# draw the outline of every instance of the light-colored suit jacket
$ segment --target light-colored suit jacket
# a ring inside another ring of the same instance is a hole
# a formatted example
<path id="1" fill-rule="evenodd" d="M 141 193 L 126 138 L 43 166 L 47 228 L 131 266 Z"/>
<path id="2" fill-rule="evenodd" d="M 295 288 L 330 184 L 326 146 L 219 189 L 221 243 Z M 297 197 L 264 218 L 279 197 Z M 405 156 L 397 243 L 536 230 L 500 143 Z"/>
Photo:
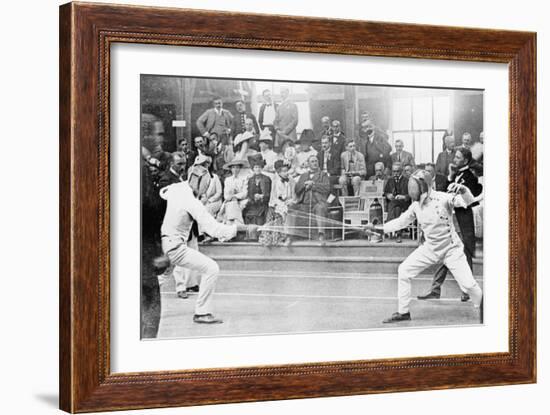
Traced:
<path id="1" fill-rule="evenodd" d="M 222 118 L 221 122 L 218 124 L 222 124 L 226 129 L 231 129 L 233 120 L 233 115 L 229 111 L 222 108 L 220 115 L 219 116 L 214 108 L 210 108 L 203 113 L 197 120 L 196 123 L 197 127 L 203 136 L 207 132 L 214 132 L 220 135 L 226 131 L 219 131 L 213 127 L 217 125 L 218 118 Z"/>
<path id="2" fill-rule="evenodd" d="M 284 101 L 278 106 L 274 123 L 274 127 L 281 130 L 281 134 L 283 135 L 283 139 L 289 138 L 295 141 L 296 139 L 296 127 L 298 123 L 298 109 L 295 103 L 288 100 Z"/>
<path id="3" fill-rule="evenodd" d="M 341 167 L 345 174 L 346 173 L 353 172 L 358 174 L 363 177 L 367 176 L 366 175 L 366 165 L 364 155 L 357 151 L 356 150 L 354 158 L 354 162 L 350 166 L 350 162 L 352 159 L 351 153 L 348 151 L 344 151 L 341 155 Z"/>

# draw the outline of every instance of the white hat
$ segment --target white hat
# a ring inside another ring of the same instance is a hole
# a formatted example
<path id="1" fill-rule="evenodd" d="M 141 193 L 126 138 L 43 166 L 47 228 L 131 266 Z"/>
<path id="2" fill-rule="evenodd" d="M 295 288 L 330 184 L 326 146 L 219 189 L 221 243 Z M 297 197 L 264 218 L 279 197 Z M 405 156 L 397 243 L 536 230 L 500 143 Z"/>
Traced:
<path id="1" fill-rule="evenodd" d="M 203 154 L 200 154 L 195 158 L 194 165 L 200 165 L 206 162 L 212 163 L 212 158 Z"/>
<path id="2" fill-rule="evenodd" d="M 247 168 L 250 166 L 248 160 L 240 159 L 235 159 L 233 160 L 228 162 L 222 167 L 227 170 L 228 170 L 233 166 L 240 166 L 243 168 Z"/>
<path id="3" fill-rule="evenodd" d="M 260 142 L 262 141 L 273 142 L 273 139 L 271 135 L 271 131 L 267 128 L 264 128 L 263 132 L 262 130 L 258 141 Z"/>
<path id="4" fill-rule="evenodd" d="M 234 146 L 237 146 L 243 142 L 248 140 L 254 137 L 254 134 L 248 131 L 245 132 L 240 134 L 239 134 L 235 137 L 234 144 Z"/>

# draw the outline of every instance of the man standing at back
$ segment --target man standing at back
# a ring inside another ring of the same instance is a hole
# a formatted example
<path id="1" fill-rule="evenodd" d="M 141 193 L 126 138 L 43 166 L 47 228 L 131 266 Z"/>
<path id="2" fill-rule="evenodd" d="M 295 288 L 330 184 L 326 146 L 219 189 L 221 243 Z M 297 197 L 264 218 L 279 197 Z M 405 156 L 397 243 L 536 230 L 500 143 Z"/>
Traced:
<path id="1" fill-rule="evenodd" d="M 454 136 L 446 136 L 444 140 L 444 145 L 445 149 L 438 155 L 435 168 L 437 174 L 440 174 L 446 177 L 449 175 L 449 166 L 453 161 L 455 153 L 455 140 Z"/>
<path id="2" fill-rule="evenodd" d="M 202 136 L 209 138 L 211 133 L 216 133 L 222 142 L 230 135 L 233 121 L 233 117 L 231 113 L 223 108 L 223 100 L 219 97 L 213 98 L 213 107 L 205 111 L 196 121 L 196 125 Z"/>
<path id="3" fill-rule="evenodd" d="M 285 139 L 291 139 L 294 143 L 297 138 L 296 127 L 298 123 L 298 109 L 295 103 L 289 99 L 290 91 L 288 87 L 283 87 L 281 90 L 281 96 L 283 100 L 277 109 L 274 124 L 276 132 L 275 143 L 275 147 L 279 147 Z"/>
<path id="4" fill-rule="evenodd" d="M 268 128 L 270 132 L 272 137 L 275 137 L 276 133 L 274 126 L 274 121 L 276 116 L 277 108 L 277 104 L 273 100 L 271 92 L 269 89 L 265 89 L 262 93 L 262 95 L 264 102 L 260 107 L 258 117 L 259 126 L 262 131 L 266 128 Z"/>

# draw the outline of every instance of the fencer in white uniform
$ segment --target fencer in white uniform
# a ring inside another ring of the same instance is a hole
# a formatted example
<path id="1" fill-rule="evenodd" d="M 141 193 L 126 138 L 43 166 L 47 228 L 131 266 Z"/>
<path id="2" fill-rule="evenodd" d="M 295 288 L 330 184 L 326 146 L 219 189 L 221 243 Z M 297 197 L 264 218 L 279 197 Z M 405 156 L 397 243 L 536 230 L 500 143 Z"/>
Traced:
<path id="1" fill-rule="evenodd" d="M 238 230 L 238 225 L 225 225 L 216 221 L 201 202 L 195 197 L 191 188 L 186 181 L 172 184 L 160 190 L 160 196 L 167 201 L 167 208 L 161 228 L 162 244 L 163 251 L 172 264 L 195 271 L 201 275 L 200 287 L 195 306 L 194 322 L 210 324 L 223 322 L 220 318 L 215 317 L 212 312 L 212 298 L 220 268 L 215 261 L 191 247 L 187 243 L 193 220 L 197 221 L 199 226 L 209 235 L 216 238 L 231 239 L 235 237 Z"/>
<path id="2" fill-rule="evenodd" d="M 411 300 L 411 280 L 431 265 L 444 263 L 452 273 L 461 289 L 470 295 L 474 306 L 479 307 L 482 302 L 482 290 L 474 278 L 463 250 L 463 244 L 454 227 L 452 214 L 455 207 L 465 207 L 474 202 L 474 198 L 468 188 L 455 182 L 450 185 L 447 193 L 433 190 L 431 184 L 431 175 L 423 170 L 418 170 L 409 179 L 408 190 L 413 202 L 407 210 L 397 218 L 382 225 L 369 225 L 366 229 L 382 231 L 386 233 L 394 232 L 409 226 L 416 218 L 424 236 L 424 242 L 401 263 L 398 269 L 398 311 L 383 322 L 388 323 L 411 320 L 409 308 Z"/>

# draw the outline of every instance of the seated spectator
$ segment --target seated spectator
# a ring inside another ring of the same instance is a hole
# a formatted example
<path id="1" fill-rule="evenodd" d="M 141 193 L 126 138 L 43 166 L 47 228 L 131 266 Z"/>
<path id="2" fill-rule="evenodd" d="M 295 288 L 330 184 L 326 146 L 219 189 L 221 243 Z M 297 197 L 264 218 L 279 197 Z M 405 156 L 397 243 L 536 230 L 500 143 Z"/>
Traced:
<path id="1" fill-rule="evenodd" d="M 375 174 L 370 177 L 369 178 L 370 181 L 377 181 L 377 180 L 386 182 L 385 181 L 387 180 L 388 176 L 386 176 L 386 170 L 385 166 L 383 162 L 377 162 L 376 164 L 375 162 L 374 170 Z"/>
<path id="2" fill-rule="evenodd" d="M 473 144 L 472 138 L 470 133 L 469 132 L 465 132 L 462 136 L 462 147 L 469 149 L 470 149 Z"/>
<path id="3" fill-rule="evenodd" d="M 208 149 L 206 154 L 212 158 L 211 171 L 215 173 L 220 177 L 224 177 L 224 171 L 223 166 L 226 162 L 224 153 L 226 145 L 220 141 L 216 133 L 211 133 L 209 139 L 209 144 Z"/>
<path id="4" fill-rule="evenodd" d="M 187 177 L 188 183 L 191 188 L 197 199 L 201 200 L 205 194 L 210 184 L 211 177 L 209 171 L 212 159 L 210 157 L 203 154 L 199 154 L 196 158 L 192 166 L 189 168 Z"/>
<path id="5" fill-rule="evenodd" d="M 308 159 L 312 156 L 316 156 L 318 152 L 311 147 L 313 139 L 313 131 L 307 129 L 303 130 L 299 140 L 297 142 L 299 145 L 299 150 L 296 156 L 297 161 L 296 174 L 300 175 L 307 172 L 309 164 Z"/>
<path id="6" fill-rule="evenodd" d="M 248 157 L 255 156 L 258 152 L 250 147 L 250 140 L 254 138 L 253 134 L 249 132 L 245 132 L 234 137 L 234 158 L 238 160 L 248 160 Z M 239 174 L 243 177 L 248 178 L 251 174 L 251 169 L 247 167 L 243 167 Z"/>
<path id="7" fill-rule="evenodd" d="M 295 147 L 295 143 L 290 139 L 286 139 L 281 145 L 281 158 L 285 164 L 289 166 L 289 177 L 295 177 L 299 174 L 296 171 L 298 167 L 297 152 Z"/>
<path id="8" fill-rule="evenodd" d="M 187 160 L 194 160 L 194 158 L 191 158 L 191 150 L 188 143 L 187 139 L 183 138 L 179 140 L 178 139 L 177 147 L 177 151 L 184 154 L 185 155 Z"/>
<path id="9" fill-rule="evenodd" d="M 341 155 L 341 165 L 342 173 L 339 180 L 339 183 L 342 187 L 342 196 L 348 196 L 350 192 L 348 186 L 351 184 L 355 196 L 359 195 L 361 180 L 366 179 L 366 165 L 364 156 L 356 150 L 356 143 L 351 139 L 346 146 L 346 150 Z"/>
<path id="10" fill-rule="evenodd" d="M 248 118 L 245 121 L 245 131 L 243 132 L 247 132 L 253 134 L 253 136 L 250 140 L 249 142 L 249 146 L 252 150 L 259 151 L 259 145 L 258 141 L 259 133 L 257 133 L 254 126 L 254 122 L 252 119 Z"/>
<path id="11" fill-rule="evenodd" d="M 269 227 L 282 228 L 285 223 L 289 207 L 294 204 L 295 194 L 295 180 L 289 176 L 289 166 L 285 164 L 282 160 L 276 160 L 275 165 L 276 173 L 272 182 L 268 213 L 265 226 L 268 230 L 261 232 L 259 242 L 266 246 L 273 246 L 284 242 L 286 237 L 285 233 L 278 230 L 270 230 Z"/>
<path id="12" fill-rule="evenodd" d="M 431 174 L 432 180 L 432 190 L 440 191 L 445 192 L 447 191 L 447 176 L 443 175 L 436 172 L 435 165 L 434 163 L 426 163 L 424 170 Z"/>
<path id="13" fill-rule="evenodd" d="M 260 155 L 249 158 L 249 162 L 252 168 L 253 174 L 248 181 L 248 202 L 244 214 L 245 224 L 264 225 L 266 218 L 269 205 L 271 189 L 271 179 L 261 172 L 266 163 Z"/>
<path id="14" fill-rule="evenodd" d="M 275 174 L 275 170 L 274 163 L 280 158 L 273 150 L 273 139 L 270 130 L 266 128 L 262 132 L 259 139 L 259 143 L 260 153 L 265 163 L 265 167 L 263 169 L 263 173 L 273 180 Z"/>
<path id="15" fill-rule="evenodd" d="M 316 226 L 319 240 L 324 245 L 325 237 L 325 220 L 328 216 L 328 210 L 327 201 L 330 191 L 330 187 L 329 178 L 327 174 L 319 169 L 319 164 L 316 155 L 311 155 L 308 160 L 309 166 L 308 171 L 302 174 L 299 178 L 295 187 L 296 203 L 289 208 L 285 226 L 287 235 L 285 242 L 287 246 L 291 244 L 293 235 L 300 233 L 306 237 L 310 234 L 311 230 L 308 226 Z M 295 225 L 300 220 L 300 226 Z"/>
<path id="16" fill-rule="evenodd" d="M 408 180 L 402 174 L 402 168 L 401 164 L 397 162 L 393 164 L 392 169 L 393 177 L 387 180 L 384 190 L 384 194 L 389 203 L 387 208 L 388 212 L 387 222 L 396 218 L 397 218 L 407 209 L 410 204 L 410 197 L 408 193 Z M 401 230 L 395 233 L 396 242 L 401 243 Z"/>
<path id="17" fill-rule="evenodd" d="M 171 156 L 168 169 L 163 172 L 160 176 L 160 179 L 158 180 L 159 190 L 171 184 L 177 183 L 183 181 L 182 175 L 185 173 L 186 163 L 186 158 L 184 154 L 179 152 L 174 152 Z"/>
<path id="18" fill-rule="evenodd" d="M 415 163 L 414 156 L 409 152 L 404 150 L 404 142 L 400 139 L 396 139 L 394 145 L 395 151 L 390 155 L 392 163 L 399 162 L 402 166 L 411 165 L 414 171 Z"/>
<path id="19" fill-rule="evenodd" d="M 204 195 L 200 199 L 205 206 L 209 213 L 214 217 L 216 217 L 221 207 L 223 201 L 222 198 L 222 184 L 219 176 L 210 169 L 208 173 L 212 176 L 208 187 Z"/>
<path id="20" fill-rule="evenodd" d="M 317 156 L 320 169 L 328 175 L 331 187 L 331 190 L 338 183 L 341 172 L 341 162 L 340 153 L 337 148 L 332 145 L 332 140 L 330 136 L 323 136 L 321 140 L 321 149 Z"/>
<path id="21" fill-rule="evenodd" d="M 403 176 L 408 180 L 414 171 L 414 167 L 410 164 L 404 164 L 403 167 Z"/>
<path id="22" fill-rule="evenodd" d="M 241 160 L 235 159 L 225 164 L 224 168 L 231 170 L 231 175 L 225 179 L 224 186 L 224 201 L 217 217 L 225 223 L 230 223 L 229 224 L 237 222 L 243 224 L 244 224 L 243 214 L 242 213 L 248 202 L 248 191 L 247 187 L 248 183 L 248 178 L 240 174 L 241 168 L 249 168 L 249 164 L 247 160 Z"/>

